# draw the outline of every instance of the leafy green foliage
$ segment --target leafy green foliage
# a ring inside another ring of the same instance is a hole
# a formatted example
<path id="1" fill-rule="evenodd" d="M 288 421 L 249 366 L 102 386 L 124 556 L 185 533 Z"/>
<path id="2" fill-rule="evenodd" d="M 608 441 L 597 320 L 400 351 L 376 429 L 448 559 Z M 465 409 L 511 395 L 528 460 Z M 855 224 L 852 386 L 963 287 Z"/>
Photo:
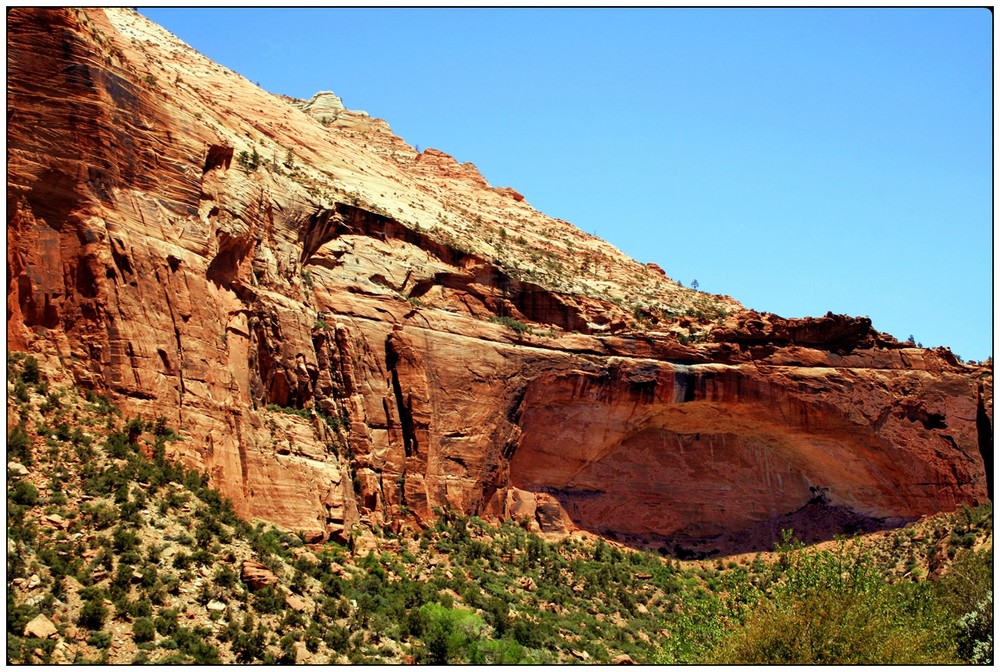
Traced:
<path id="1" fill-rule="evenodd" d="M 30 385 L 38 384 L 41 380 L 39 368 L 37 359 L 33 356 L 28 355 L 23 361 L 23 367 L 21 372 L 20 379 L 23 383 Z"/>
<path id="2" fill-rule="evenodd" d="M 947 615 L 929 597 L 928 585 L 909 582 L 889 583 L 876 563 L 864 552 L 854 552 L 842 544 L 834 551 L 808 552 L 798 548 L 785 550 L 781 583 L 775 583 L 768 599 L 760 599 L 743 625 L 731 632 L 709 658 L 712 662 L 752 664 L 924 664 L 957 662 L 953 641 L 947 636 Z"/>
<path id="3" fill-rule="evenodd" d="M 91 632 L 88 637 L 87 642 L 89 645 L 99 649 L 106 649 L 111 645 L 112 637 L 110 632 L 101 631 Z"/>
<path id="4" fill-rule="evenodd" d="M 120 412 L 106 397 L 89 390 L 85 392 L 85 399 L 89 402 L 88 409 L 102 416 L 120 415 Z"/>
<path id="5" fill-rule="evenodd" d="M 953 620 L 959 656 L 966 662 L 977 664 L 992 664 L 993 650 L 993 564 L 992 549 L 982 549 L 975 551 L 965 551 L 958 555 L 950 571 L 933 586 L 935 597 L 948 612 Z M 982 509 L 975 511 L 963 512 L 968 518 L 983 513 Z M 969 520 L 969 526 L 987 521 Z"/>
<path id="6" fill-rule="evenodd" d="M 108 610 L 103 601 L 103 597 L 99 592 L 86 599 L 83 604 L 80 613 L 78 621 L 80 625 L 92 630 L 99 630 L 103 625 L 108 615 Z"/>
<path id="7" fill-rule="evenodd" d="M 274 404 L 269 404 L 265 407 L 270 411 L 275 412 L 279 412 L 304 418 L 308 420 L 312 418 L 312 412 L 307 408 L 303 408 L 285 407 Z"/>
<path id="8" fill-rule="evenodd" d="M 19 481 L 11 488 L 9 496 L 13 503 L 23 506 L 29 507 L 33 506 L 38 502 L 39 494 L 37 489 L 31 482 L 24 480 Z"/>
<path id="9" fill-rule="evenodd" d="M 434 664 L 447 664 L 453 662 L 460 662 L 459 656 L 469 650 L 472 643 L 478 640 L 483 631 L 484 624 L 482 618 L 466 610 L 445 607 L 437 602 L 430 602 L 419 607 L 421 627 L 419 635 L 425 642 L 425 661 Z"/>
<path id="10" fill-rule="evenodd" d="M 31 443 L 26 431 L 22 425 L 17 425 L 8 433 L 7 442 L 8 459 L 20 462 L 22 465 L 29 466 L 33 464 L 33 460 L 31 452 Z"/>
<path id="11" fill-rule="evenodd" d="M 965 614 L 959 619 L 958 648 L 962 659 L 973 664 L 984 665 L 993 665 L 993 600 L 991 594 L 977 604 L 976 609 Z"/>
<path id="12" fill-rule="evenodd" d="M 238 152 L 236 157 L 238 165 L 246 171 L 251 172 L 256 171 L 260 166 L 262 162 L 262 158 L 254 145 L 250 153 L 245 150 Z"/>
<path id="13" fill-rule="evenodd" d="M 8 635 L 19 635 L 23 634 L 25 627 L 32 619 L 38 615 L 39 610 L 36 605 L 24 603 L 20 604 L 16 603 L 13 591 L 8 590 L 7 595 L 7 631 Z"/>
<path id="14" fill-rule="evenodd" d="M 285 599 L 281 592 L 272 586 L 265 586 L 254 593 L 253 607 L 260 613 L 267 614 L 277 614 L 282 612 L 285 607 Z"/>
<path id="15" fill-rule="evenodd" d="M 531 333 L 531 329 L 524 323 L 508 316 L 493 316 L 489 318 L 489 322 L 500 324 L 509 328 L 516 332 L 519 335 L 526 333 Z"/>
<path id="16" fill-rule="evenodd" d="M 179 626 L 178 621 L 178 611 L 175 609 L 163 609 L 158 614 L 154 620 L 154 626 L 157 632 L 164 636 L 169 636 L 174 634 L 177 630 Z"/>
<path id="17" fill-rule="evenodd" d="M 17 380 L 15 384 L 14 393 L 16 400 L 22 403 L 27 403 L 30 399 L 30 394 L 27 385 L 21 380 Z"/>
<path id="18" fill-rule="evenodd" d="M 174 639 L 180 652 L 190 657 L 190 662 L 200 665 L 215 665 L 220 663 L 219 653 L 216 647 L 208 641 L 211 631 L 202 627 L 192 629 L 181 627 L 174 634 Z"/>
<path id="19" fill-rule="evenodd" d="M 232 638 L 231 647 L 239 663 L 246 664 L 262 660 L 266 647 L 267 636 L 261 624 L 256 626 L 252 614 L 248 612 L 244 616 L 242 625 Z"/>

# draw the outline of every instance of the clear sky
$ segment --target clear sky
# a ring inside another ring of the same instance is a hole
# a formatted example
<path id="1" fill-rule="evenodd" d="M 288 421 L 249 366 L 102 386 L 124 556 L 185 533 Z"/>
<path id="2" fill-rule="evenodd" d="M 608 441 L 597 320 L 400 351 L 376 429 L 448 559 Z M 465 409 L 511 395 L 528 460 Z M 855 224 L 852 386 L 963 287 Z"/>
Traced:
<path id="1" fill-rule="evenodd" d="M 160 9 L 139 10 L 204 54 L 275 93 L 307 98 L 320 89 L 336 91 L 347 106 L 382 118 L 411 145 L 436 148 L 475 164 L 494 186 L 513 186 L 536 208 L 606 239 L 641 262 L 656 262 L 684 285 L 697 278 L 702 290 L 731 295 L 749 307 L 790 317 L 836 313 L 870 316 L 875 327 L 904 340 L 911 334 L 926 347 L 945 345 L 966 359 L 983 360 L 993 352 L 993 127 L 992 16 L 986 9 L 377 9 Z"/>

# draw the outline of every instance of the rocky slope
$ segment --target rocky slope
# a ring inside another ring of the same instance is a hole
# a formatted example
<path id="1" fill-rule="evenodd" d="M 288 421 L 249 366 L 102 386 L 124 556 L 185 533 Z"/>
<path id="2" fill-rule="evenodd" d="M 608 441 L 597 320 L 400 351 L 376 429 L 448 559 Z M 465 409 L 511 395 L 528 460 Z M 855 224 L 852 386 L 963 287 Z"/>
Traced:
<path id="1" fill-rule="evenodd" d="M 241 514 L 267 519 L 312 539 L 346 539 L 353 529 L 429 524 L 441 510 L 522 520 L 553 534 L 576 528 L 682 552 L 744 550 L 767 545 L 790 521 L 822 539 L 847 528 L 870 529 L 988 499 L 992 467 L 992 368 L 962 365 L 949 351 L 914 348 L 872 330 L 869 320 L 835 315 L 794 321 L 745 309 L 732 299 L 684 289 L 653 265 L 641 265 L 601 240 L 535 211 L 513 188 L 492 188 L 474 167 L 430 148 L 419 154 L 380 120 L 349 110 L 331 93 L 305 101 L 270 94 L 195 52 L 169 33 L 129 10 L 15 9 L 8 12 L 8 349 L 30 351 L 67 371 L 79 385 L 109 393 L 128 414 L 164 418 L 186 438 L 171 447 L 185 464 L 204 469 Z"/>
<path id="2" fill-rule="evenodd" d="M 297 534 L 240 519 L 199 472 L 182 470 L 164 456 L 178 436 L 165 421 L 128 418 L 98 393 L 81 393 L 66 372 L 40 366 L 33 356 L 11 353 L 7 361 L 7 664 L 32 664 L 463 663 L 757 663 L 760 652 L 746 651 L 762 621 L 772 631 L 793 632 L 773 610 L 790 596 L 810 600 L 799 611 L 814 635 L 805 651 L 776 647 L 771 636 L 761 637 L 761 650 L 778 662 L 983 663 L 992 628 L 983 607 L 992 591 L 992 506 L 929 516 L 907 527 L 804 548 L 786 539 L 775 553 L 746 554 L 725 559 L 681 561 L 631 549 L 578 530 L 551 544 L 511 520 L 492 526 L 479 518 L 445 514 L 428 527 L 352 537 L 346 547 L 331 541 L 306 545 Z M 803 586 L 819 587 L 819 595 L 805 596 Z M 817 608 L 833 600 L 838 609 Z"/>

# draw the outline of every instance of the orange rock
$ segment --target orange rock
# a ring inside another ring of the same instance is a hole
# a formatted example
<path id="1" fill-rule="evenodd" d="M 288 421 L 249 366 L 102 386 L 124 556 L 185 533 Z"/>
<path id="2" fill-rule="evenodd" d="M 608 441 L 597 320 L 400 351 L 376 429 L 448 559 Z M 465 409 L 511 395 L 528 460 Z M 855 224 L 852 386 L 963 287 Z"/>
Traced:
<path id="1" fill-rule="evenodd" d="M 43 614 L 40 614 L 27 623 L 24 630 L 24 637 L 44 639 L 55 636 L 58 632 L 54 624 Z"/>
<path id="2" fill-rule="evenodd" d="M 241 567 L 241 581 L 255 590 L 262 588 L 269 585 L 278 585 L 278 579 L 270 569 L 258 562 L 250 560 L 244 560 Z"/>
<path id="3" fill-rule="evenodd" d="M 316 542 L 330 537 L 359 549 L 376 547 L 369 530 L 405 519 L 426 528 L 439 510 L 517 518 L 531 528 L 561 535 L 576 528 L 687 551 L 703 540 L 743 547 L 765 546 L 782 524 L 813 525 L 819 537 L 851 527 L 882 526 L 988 499 L 992 466 L 992 371 L 963 365 L 948 351 L 912 348 L 872 329 L 868 319 L 832 315 L 794 320 L 747 310 L 731 298 L 691 291 L 591 235 L 536 211 L 510 188 L 493 189 L 473 166 L 430 148 L 419 155 L 382 121 L 348 109 L 331 93 L 300 102 L 273 96 L 195 52 L 166 31 L 128 9 L 18 9 L 8 11 L 8 348 L 49 354 L 82 386 L 110 394 L 126 414 L 166 418 L 186 439 L 170 445 L 171 457 L 204 470 L 241 515 L 263 518 Z"/>
<path id="4" fill-rule="evenodd" d="M 524 200 L 524 196 L 522 194 L 510 187 L 498 187 L 493 190 L 500 194 L 519 202 Z"/>
<path id="5" fill-rule="evenodd" d="M 285 601 L 287 606 L 292 609 L 300 612 L 304 612 L 308 610 L 308 604 L 302 599 L 294 594 L 288 593 L 285 597 Z"/>

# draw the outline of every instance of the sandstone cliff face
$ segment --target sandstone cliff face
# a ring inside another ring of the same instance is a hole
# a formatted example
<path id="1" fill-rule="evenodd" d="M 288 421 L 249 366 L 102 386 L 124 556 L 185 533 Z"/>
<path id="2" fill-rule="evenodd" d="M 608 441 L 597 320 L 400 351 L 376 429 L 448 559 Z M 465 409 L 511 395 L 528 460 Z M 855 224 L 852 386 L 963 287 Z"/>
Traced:
<path id="1" fill-rule="evenodd" d="M 379 120 L 346 109 L 332 93 L 301 102 L 269 94 L 196 53 L 171 35 L 128 10 L 18 10 L 8 13 L 8 348 L 36 351 L 89 387 L 110 392 L 128 413 L 165 418 L 185 435 L 177 457 L 205 468 L 241 512 L 303 531 L 312 539 L 346 538 L 355 526 L 424 524 L 440 509 L 527 520 L 551 533 L 576 527 L 641 543 L 750 547 L 766 543 L 781 525 L 827 511 L 832 525 L 884 525 L 986 499 L 992 463 L 992 371 L 959 363 L 949 352 L 905 347 L 859 319 L 836 316 L 792 321 L 748 311 L 730 298 L 692 292 L 569 224 L 539 214 L 512 188 L 492 188 L 474 167 L 433 149 L 418 154 Z"/>

